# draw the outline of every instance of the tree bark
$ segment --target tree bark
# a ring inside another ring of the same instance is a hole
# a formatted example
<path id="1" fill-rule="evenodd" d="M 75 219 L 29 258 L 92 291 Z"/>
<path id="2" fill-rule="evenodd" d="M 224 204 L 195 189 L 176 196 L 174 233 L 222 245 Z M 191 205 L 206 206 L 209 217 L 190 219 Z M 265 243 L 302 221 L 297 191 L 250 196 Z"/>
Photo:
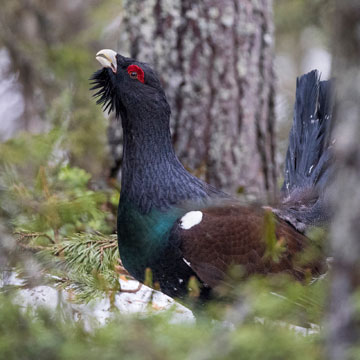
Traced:
<path id="1" fill-rule="evenodd" d="M 336 142 L 335 147 L 337 159 L 337 177 L 331 190 L 335 212 L 331 228 L 331 243 L 334 260 L 332 272 L 331 297 L 328 319 L 328 327 L 327 350 L 329 359 L 350 359 L 355 358 L 348 353 L 352 346 L 360 346 L 360 328 L 359 305 L 358 298 L 356 305 L 355 292 L 359 290 L 360 280 L 360 243 L 359 239 L 360 229 L 360 140 L 360 68 L 359 64 L 360 54 L 360 4 L 358 0 L 336 0 L 336 17 L 334 27 L 334 50 L 336 86 L 337 97 L 336 102 L 336 109 L 335 134 Z"/>
<path id="2" fill-rule="evenodd" d="M 7 50 L 10 60 L 9 72 L 16 75 L 17 81 L 20 85 L 24 111 L 22 115 L 13 126 L 13 133 L 19 130 L 24 130 L 32 132 L 39 132 L 46 129 L 45 115 L 52 100 L 59 95 L 59 89 L 64 86 L 54 74 L 53 64 L 51 59 L 57 46 L 71 45 L 71 40 L 81 32 L 86 27 L 89 8 L 100 1 L 94 0 L 83 2 L 68 0 L 61 1 L 51 0 L 46 1 L 46 8 L 43 0 L 14 0 L 2 3 L 0 15 L 0 46 Z M 58 65 L 63 63 L 58 60 Z"/>
<path id="3" fill-rule="evenodd" d="M 247 194 L 266 195 L 273 194 L 276 188 L 274 109 L 273 38 L 272 0 L 206 0 L 202 1 L 178 0 L 124 0 L 123 35 L 120 50 L 129 53 L 131 57 L 153 64 L 160 76 L 172 109 L 171 125 L 176 152 L 185 166 L 191 171 L 208 182 L 227 191 L 234 192 L 244 190 Z"/>

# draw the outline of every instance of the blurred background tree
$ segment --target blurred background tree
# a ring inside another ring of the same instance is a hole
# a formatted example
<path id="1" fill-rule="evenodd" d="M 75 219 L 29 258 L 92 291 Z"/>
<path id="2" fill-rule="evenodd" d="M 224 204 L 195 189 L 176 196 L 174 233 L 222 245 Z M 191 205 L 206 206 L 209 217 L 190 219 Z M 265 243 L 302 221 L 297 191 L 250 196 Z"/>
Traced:
<path id="1" fill-rule="evenodd" d="M 260 196 L 274 195 L 276 184 L 274 112 L 273 33 L 272 2 L 268 0 L 256 1 L 230 1 L 224 0 L 188 1 L 136 1 L 124 1 L 123 35 L 120 48 L 131 56 L 152 63 L 160 76 L 172 108 L 172 128 L 173 140 L 176 152 L 185 166 L 209 183 L 233 193 L 237 191 Z"/>
<path id="2" fill-rule="evenodd" d="M 96 176 L 105 172 L 115 176 L 119 167 L 121 156 L 121 129 L 111 117 L 106 139 L 106 125 L 99 109 L 95 107 L 87 92 L 89 75 L 94 68 L 93 54 L 101 47 L 115 48 L 126 54 L 154 63 L 160 73 L 173 110 L 172 123 L 175 147 L 181 159 L 188 168 L 212 183 L 227 190 L 262 195 L 275 190 L 276 164 L 281 164 L 290 122 L 296 76 L 315 67 L 320 69 L 326 78 L 330 69 L 326 22 L 331 11 L 331 4 L 325 0 L 275 1 L 276 42 L 275 71 L 279 79 L 275 105 L 277 114 L 280 152 L 275 147 L 274 105 L 273 46 L 274 42 L 271 5 L 271 1 L 230 3 L 217 2 L 201 3 L 148 2 L 126 1 L 122 5 L 110 0 L 103 2 L 94 0 L 85 3 L 68 1 L 43 3 L 39 0 L 17 0 L 5 2 L 0 18 L 2 50 L 0 60 L 2 64 L 0 76 L 0 109 L 3 120 L 0 127 L 0 136 L 5 139 L 22 130 L 40 132 L 63 123 L 67 118 L 68 134 L 67 155 L 73 163 L 81 166 Z M 210 69 L 208 53 L 216 65 Z M 104 152 L 106 141 L 110 146 L 110 154 Z M 210 105 L 206 103 L 212 93 L 214 98 Z M 62 115 L 54 114 L 55 104 Z M 194 16 L 204 21 L 193 20 Z"/>
<path id="3" fill-rule="evenodd" d="M 3 116 L 1 136 L 5 139 L 20 131 L 29 131 L 33 133 L 43 132 L 55 127 L 66 127 L 66 155 L 72 163 L 81 166 L 95 175 L 102 173 L 106 162 L 104 150 L 106 146 L 106 124 L 100 111 L 90 99 L 88 79 L 94 68 L 93 54 L 99 46 L 103 28 L 107 22 L 103 17 L 102 12 L 113 13 L 114 4 L 110 2 L 91 1 L 85 2 L 71 1 L 14 0 L 3 3 L 0 19 L 0 39 L 3 77 L 1 89 L 3 96 L 1 107 Z M 18 101 L 12 104 L 13 97 Z M 116 11 L 120 12 L 120 5 Z M 11 107 L 6 106 L 10 102 Z"/>
<path id="4" fill-rule="evenodd" d="M 94 68 L 93 53 L 106 45 L 155 64 L 160 73 L 173 109 L 172 121 L 175 146 L 180 157 L 188 167 L 211 182 L 226 189 L 262 194 L 267 190 L 274 191 L 276 170 L 275 158 L 280 156 L 275 150 L 273 106 L 274 100 L 272 56 L 274 42 L 271 5 L 270 1 L 228 4 L 213 2 L 199 4 L 191 3 L 144 2 L 130 1 L 121 5 L 109 0 L 102 2 L 94 0 L 85 3 L 68 1 L 43 3 L 39 0 L 17 0 L 5 2 L 0 18 L 2 51 L 0 59 L 3 65 L 0 80 L 2 122 L 0 134 L 4 139 L 21 130 L 40 132 L 62 123 L 70 116 L 67 152 L 72 161 L 96 175 L 113 169 L 114 176 L 121 151 L 118 145 L 121 132 L 115 121 L 111 120 L 108 139 L 111 150 L 109 155 L 104 152 L 106 140 L 106 125 L 99 110 L 91 101 L 87 91 L 89 75 Z M 283 139 L 287 137 L 294 92 L 294 77 L 317 66 L 326 77 L 329 73 L 330 56 L 327 49 L 326 22 L 332 7 L 324 0 L 311 0 L 287 1 L 277 0 L 275 4 L 276 38 L 275 68 L 279 81 L 276 109 L 280 125 L 280 150 L 284 151 Z M 58 103 L 57 110 L 70 109 L 61 116 L 54 114 L 54 105 Z M 211 70 L 207 57 L 208 52 L 217 64 Z M 210 109 L 207 103 L 211 93 L 215 94 Z M 194 21 L 193 16 L 205 19 L 201 22 Z M 262 83 L 261 92 L 256 90 L 258 82 Z M 236 76 L 241 80 L 235 84 L 233 80 Z M 211 92 L 210 80 L 214 84 Z"/>

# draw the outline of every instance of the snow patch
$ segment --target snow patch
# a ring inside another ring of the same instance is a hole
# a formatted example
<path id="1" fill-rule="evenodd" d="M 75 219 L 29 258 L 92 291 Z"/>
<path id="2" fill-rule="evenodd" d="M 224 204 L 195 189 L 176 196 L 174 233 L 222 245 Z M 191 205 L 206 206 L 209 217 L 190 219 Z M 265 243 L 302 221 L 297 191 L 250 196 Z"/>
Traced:
<path id="1" fill-rule="evenodd" d="M 108 321 L 116 316 L 116 310 L 123 314 L 137 314 L 135 313 L 150 314 L 149 310 L 156 311 L 164 311 L 170 309 L 174 309 L 171 318 L 171 323 L 188 322 L 194 322 L 194 316 L 190 310 L 159 291 L 154 290 L 144 285 L 135 293 L 125 291 L 129 290 L 133 290 L 138 288 L 139 283 L 134 280 L 125 281 L 120 278 L 120 284 L 123 291 L 116 294 L 113 302 L 106 296 L 95 299 L 85 304 L 78 304 L 73 302 L 73 295 L 72 291 L 62 290 L 50 285 L 41 285 L 30 288 L 20 287 L 14 294 L 14 302 L 25 310 L 28 309 L 35 310 L 40 307 L 44 307 L 51 311 L 56 311 L 59 307 L 65 312 L 72 316 L 75 321 L 83 320 L 86 330 L 90 331 L 100 326 L 105 325 Z M 18 278 L 15 271 L 5 272 L 0 272 L 0 290 L 5 285 L 20 286 L 24 285 L 23 279 Z"/>

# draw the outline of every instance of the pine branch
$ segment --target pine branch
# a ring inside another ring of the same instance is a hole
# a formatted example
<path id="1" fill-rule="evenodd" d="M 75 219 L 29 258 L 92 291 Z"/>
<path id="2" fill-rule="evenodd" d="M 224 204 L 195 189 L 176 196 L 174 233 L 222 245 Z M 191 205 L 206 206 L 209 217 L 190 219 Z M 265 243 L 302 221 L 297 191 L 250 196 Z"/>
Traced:
<path id="1" fill-rule="evenodd" d="M 36 232 L 16 231 L 18 248 L 34 253 L 37 257 L 44 273 L 53 274 L 50 281 L 60 288 L 70 292 L 73 296 L 74 302 L 87 302 L 95 298 L 103 296 L 107 294 L 112 297 L 117 292 L 135 293 L 141 289 L 141 283 L 137 288 L 128 290 L 121 288 L 120 278 L 127 280 L 132 278 L 124 268 L 119 257 L 117 243 L 117 239 L 116 235 L 105 236 L 99 232 L 89 233 L 78 233 L 68 237 L 57 243 L 46 233 Z M 49 240 L 49 245 L 45 246 L 36 244 L 36 240 L 43 236 Z"/>
<path id="2" fill-rule="evenodd" d="M 132 290 L 123 290 L 120 284 L 119 275 L 124 275 L 128 278 L 131 278 L 122 265 L 118 255 L 116 235 L 106 236 L 100 233 L 91 234 L 85 233 L 80 233 L 69 237 L 60 243 L 51 247 L 50 254 L 57 259 L 58 268 L 63 268 L 61 279 L 57 284 L 60 287 L 74 292 L 75 297 L 74 301 L 87 302 L 94 298 L 101 296 L 105 293 L 111 296 L 117 292 L 129 292 L 134 293 L 140 290 L 141 285 Z"/>

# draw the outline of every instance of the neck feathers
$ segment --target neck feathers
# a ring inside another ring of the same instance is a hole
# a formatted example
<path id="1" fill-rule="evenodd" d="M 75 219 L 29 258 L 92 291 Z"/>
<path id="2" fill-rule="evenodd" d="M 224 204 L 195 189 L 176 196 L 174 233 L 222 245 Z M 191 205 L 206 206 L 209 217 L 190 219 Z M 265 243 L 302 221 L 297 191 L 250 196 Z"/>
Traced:
<path id="1" fill-rule="evenodd" d="M 164 112 L 157 119 L 152 116 L 140 116 L 129 118 L 127 113 L 122 116 L 124 132 L 124 143 L 121 198 L 121 202 L 128 202 L 135 206 L 144 214 L 149 213 L 153 208 L 163 210 L 190 200 L 196 201 L 222 194 L 214 188 L 204 183 L 186 171 L 175 155 L 172 145 L 169 127 L 169 115 Z"/>

